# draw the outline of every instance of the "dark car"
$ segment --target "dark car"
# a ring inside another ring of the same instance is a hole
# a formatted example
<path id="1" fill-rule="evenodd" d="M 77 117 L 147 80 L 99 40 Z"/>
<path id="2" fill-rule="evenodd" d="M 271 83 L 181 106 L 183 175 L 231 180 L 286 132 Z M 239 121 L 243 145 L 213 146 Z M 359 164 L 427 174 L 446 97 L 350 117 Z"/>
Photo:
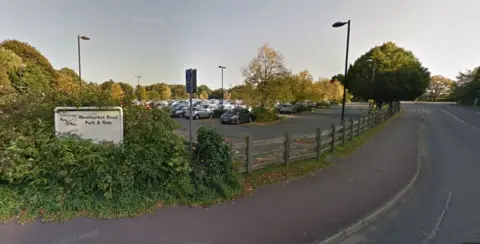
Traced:
<path id="1" fill-rule="evenodd" d="M 238 124 L 242 123 L 247 122 L 249 123 L 253 121 L 253 117 L 252 113 L 249 112 L 248 109 L 239 108 L 235 108 L 235 109 L 230 110 L 221 115 L 220 119 L 222 124 Z"/>
<path id="2" fill-rule="evenodd" d="M 180 106 L 176 106 L 172 107 L 171 112 L 171 117 L 184 117 L 185 111 L 185 109 L 189 106 L 178 105 Z"/>

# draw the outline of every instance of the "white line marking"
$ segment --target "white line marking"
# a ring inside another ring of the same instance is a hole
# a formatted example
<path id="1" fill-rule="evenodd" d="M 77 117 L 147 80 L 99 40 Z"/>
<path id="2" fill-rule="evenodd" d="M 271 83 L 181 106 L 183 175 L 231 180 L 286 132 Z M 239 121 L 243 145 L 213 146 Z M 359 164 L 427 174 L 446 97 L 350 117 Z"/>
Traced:
<path id="1" fill-rule="evenodd" d="M 443 110 L 440 110 L 443 112 L 449 115 L 458 121 L 464 124 L 477 131 L 478 132 L 480 132 L 480 129 L 477 128 L 462 120 L 456 116 L 447 111 Z"/>
<path id="2" fill-rule="evenodd" d="M 432 240 L 436 235 L 436 233 L 438 230 L 442 222 L 448 208 L 449 208 L 449 204 L 451 199 L 452 192 L 450 190 L 448 197 L 446 201 L 445 206 L 441 214 L 438 219 L 434 229 L 432 231 L 426 240 L 423 241 L 422 244 L 425 244 Z"/>

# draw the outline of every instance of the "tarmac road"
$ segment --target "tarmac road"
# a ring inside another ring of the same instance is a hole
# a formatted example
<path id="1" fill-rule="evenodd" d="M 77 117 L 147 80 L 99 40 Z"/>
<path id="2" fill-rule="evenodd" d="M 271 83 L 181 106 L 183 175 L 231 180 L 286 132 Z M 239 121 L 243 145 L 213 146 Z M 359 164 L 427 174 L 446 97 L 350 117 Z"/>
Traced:
<path id="1" fill-rule="evenodd" d="M 411 111 L 418 110 L 429 111 L 426 116 L 425 144 L 426 152 L 420 176 L 414 188 L 393 211 L 381 218 L 369 227 L 345 241 L 341 244 L 365 243 L 378 244 L 443 244 L 480 243 L 480 109 L 468 109 L 454 105 L 442 104 L 429 104 L 415 105 L 411 104 L 403 106 Z"/>

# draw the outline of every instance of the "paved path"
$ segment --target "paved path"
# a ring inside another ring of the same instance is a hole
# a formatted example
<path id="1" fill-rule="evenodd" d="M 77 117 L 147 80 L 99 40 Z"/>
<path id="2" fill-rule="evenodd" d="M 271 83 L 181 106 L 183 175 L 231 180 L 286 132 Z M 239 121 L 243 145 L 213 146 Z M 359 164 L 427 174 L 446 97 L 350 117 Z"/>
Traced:
<path id="1" fill-rule="evenodd" d="M 412 111 L 416 109 L 431 111 L 426 116 L 426 126 L 425 135 L 426 155 L 417 184 L 413 190 L 394 211 L 374 223 L 371 227 L 343 242 L 343 244 L 361 243 L 382 244 L 403 244 L 407 243 L 416 244 L 443 244 L 480 243 L 480 119 L 479 110 L 467 109 L 453 105 L 424 104 L 409 107 Z"/>
<path id="2" fill-rule="evenodd" d="M 415 170 L 418 116 L 410 115 L 395 120 L 383 131 L 346 160 L 312 175 L 288 182 L 271 185 L 255 191 L 253 195 L 208 208 L 192 208 L 178 207 L 160 210 L 151 215 L 128 219 L 108 220 L 76 219 L 62 224 L 33 222 L 23 226 L 13 223 L 0 225 L 0 244 L 95 243 L 102 244 L 108 243 L 177 244 L 284 244 L 308 243 L 315 240 L 326 238 L 387 200 L 406 184 Z"/>

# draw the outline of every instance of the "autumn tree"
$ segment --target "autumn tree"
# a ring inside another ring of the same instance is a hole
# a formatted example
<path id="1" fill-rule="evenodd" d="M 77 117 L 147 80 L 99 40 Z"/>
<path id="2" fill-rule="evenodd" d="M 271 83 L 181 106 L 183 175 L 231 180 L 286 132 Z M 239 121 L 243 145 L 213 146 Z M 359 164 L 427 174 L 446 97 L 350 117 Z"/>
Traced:
<path id="1" fill-rule="evenodd" d="M 403 100 L 413 100 L 423 94 L 428 86 L 430 78 L 430 74 L 427 70 L 414 55 L 413 53 L 402 48 L 391 42 L 387 42 L 380 46 L 376 46 L 364 54 L 355 61 L 354 65 L 350 67 L 346 79 L 347 87 L 355 96 L 366 100 L 372 98 L 375 100 L 379 109 L 383 104 Z M 372 81 L 374 62 L 376 65 L 374 84 Z M 369 61 L 373 60 L 376 62 Z"/>
<path id="2" fill-rule="evenodd" d="M 254 91 L 252 95 L 253 100 L 256 100 L 261 108 L 271 107 L 277 99 L 276 94 L 281 87 L 276 86 L 276 83 L 286 76 L 287 71 L 283 63 L 283 56 L 272 48 L 267 44 L 266 44 L 259 48 L 257 56 L 251 61 L 247 68 L 242 71 L 245 78 L 245 83 L 253 85 Z"/>
<path id="3" fill-rule="evenodd" d="M 12 51 L 1 46 L 0 47 L 0 95 L 10 93 L 16 91 L 13 87 L 9 78 L 9 74 L 14 73 L 24 65 L 22 59 Z"/>
<path id="4" fill-rule="evenodd" d="M 199 98 L 202 99 L 208 99 L 208 93 L 204 90 L 200 93 Z"/>
<path id="5" fill-rule="evenodd" d="M 426 93 L 426 96 L 433 101 L 437 101 L 438 98 L 443 97 L 447 97 L 451 91 L 452 87 L 453 81 L 443 76 L 440 75 L 436 75 L 431 77 L 430 83 Z"/>
<path id="6" fill-rule="evenodd" d="M 121 87 L 118 83 L 114 83 L 110 88 L 111 94 L 113 99 L 117 100 L 121 100 L 123 98 L 124 94 L 124 92 Z"/>
<path id="7" fill-rule="evenodd" d="M 297 102 L 301 102 L 308 100 L 312 100 L 314 95 L 313 92 L 312 88 L 313 84 L 313 78 L 309 71 L 307 70 L 303 70 L 305 71 L 302 71 L 298 74 L 293 75 L 291 85 L 291 90 L 293 94 L 294 100 Z"/>

